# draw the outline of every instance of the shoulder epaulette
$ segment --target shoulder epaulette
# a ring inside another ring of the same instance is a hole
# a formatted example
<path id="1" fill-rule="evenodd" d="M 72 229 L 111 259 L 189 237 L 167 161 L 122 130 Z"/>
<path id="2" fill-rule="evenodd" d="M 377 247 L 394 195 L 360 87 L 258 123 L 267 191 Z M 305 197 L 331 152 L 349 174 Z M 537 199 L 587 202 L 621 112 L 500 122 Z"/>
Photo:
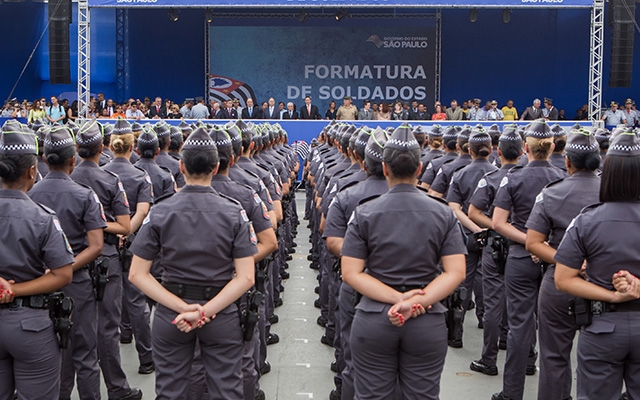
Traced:
<path id="1" fill-rule="evenodd" d="M 217 192 L 220 196 L 240 206 L 242 206 L 241 203 L 237 200 L 229 196 L 219 192 Z"/>
<path id="2" fill-rule="evenodd" d="M 52 209 L 43 204 L 36 202 L 35 203 L 43 209 L 47 214 L 56 215 L 56 212 Z"/>
<path id="3" fill-rule="evenodd" d="M 360 205 L 364 204 L 381 196 L 379 193 L 378 195 L 374 195 L 364 198 L 359 201 L 358 205 Z"/>
<path id="4" fill-rule="evenodd" d="M 547 188 L 548 188 L 556 184 L 565 180 L 565 178 L 560 178 L 560 179 L 553 181 L 549 183 L 544 187 Z"/>
<path id="5" fill-rule="evenodd" d="M 155 205 L 173 196 L 176 193 L 169 193 L 165 194 L 156 198 L 154 198 L 153 204 Z"/>

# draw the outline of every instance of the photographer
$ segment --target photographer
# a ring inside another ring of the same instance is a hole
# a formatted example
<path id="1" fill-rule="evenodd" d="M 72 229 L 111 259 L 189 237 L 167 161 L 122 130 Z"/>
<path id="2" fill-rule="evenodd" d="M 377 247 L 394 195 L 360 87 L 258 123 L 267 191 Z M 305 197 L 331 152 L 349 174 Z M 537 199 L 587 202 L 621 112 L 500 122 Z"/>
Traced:
<path id="1" fill-rule="evenodd" d="M 18 101 L 14 98 L 13 100 L 7 101 L 5 105 L 0 114 L 0 117 L 5 118 L 26 118 L 26 112 Z"/>

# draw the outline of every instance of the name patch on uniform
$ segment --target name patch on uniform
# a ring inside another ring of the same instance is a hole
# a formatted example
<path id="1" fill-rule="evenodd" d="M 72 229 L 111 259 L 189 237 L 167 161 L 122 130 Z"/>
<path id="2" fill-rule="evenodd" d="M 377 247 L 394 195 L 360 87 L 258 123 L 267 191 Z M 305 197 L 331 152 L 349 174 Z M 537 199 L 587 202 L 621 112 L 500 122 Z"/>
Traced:
<path id="1" fill-rule="evenodd" d="M 335 197 L 334 197 L 331 202 L 329 206 L 329 210 L 336 202 L 337 198 Z"/>
<path id="2" fill-rule="evenodd" d="M 261 202 L 261 204 L 263 212 L 263 216 L 265 219 L 266 220 L 270 220 L 270 216 L 269 216 L 267 208 L 264 203 Z"/>
<path id="3" fill-rule="evenodd" d="M 241 210 L 241 214 L 242 218 L 245 222 L 249 222 L 249 219 L 245 211 L 246 210 Z"/>
<path id="4" fill-rule="evenodd" d="M 145 174 L 145 179 L 147 183 L 152 184 L 152 182 L 150 176 L 147 174 Z"/>
<path id="5" fill-rule="evenodd" d="M 253 198 L 254 196 L 254 200 L 258 205 L 262 203 L 262 201 L 257 193 L 254 193 Z"/>
<path id="6" fill-rule="evenodd" d="M 252 244 L 256 245 L 258 243 L 257 236 L 256 234 L 252 223 L 249 224 L 250 228 L 250 237 Z"/>
<path id="7" fill-rule="evenodd" d="M 347 224 L 349 224 L 347 225 L 351 224 L 355 217 L 355 212 L 352 212 L 352 213 L 349 219 Z"/>
<path id="8" fill-rule="evenodd" d="M 566 229 L 566 231 L 569 231 L 572 227 L 573 229 L 574 225 L 576 218 L 574 218 L 570 223 Z"/>
<path id="9" fill-rule="evenodd" d="M 508 183 L 508 177 L 505 176 L 502 180 L 500 184 L 500 187 L 503 187 L 507 185 Z"/>
<path id="10" fill-rule="evenodd" d="M 427 165 L 427 169 L 426 167 L 427 170 L 432 169 L 433 166 L 431 162 Z"/>
<path id="11" fill-rule="evenodd" d="M 337 190 L 337 184 L 333 184 L 335 185 L 333 186 L 330 192 L 331 194 L 336 192 Z"/>
<path id="12" fill-rule="evenodd" d="M 539 193 L 536 197 L 535 203 L 538 203 L 542 201 L 543 199 L 543 193 L 541 193 L 543 192 Z"/>
<path id="13" fill-rule="evenodd" d="M 442 173 L 442 169 L 439 169 L 436 175 L 438 176 L 439 175 Z"/>
<path id="14" fill-rule="evenodd" d="M 63 232 L 63 230 L 58 219 L 57 218 L 53 218 L 55 219 L 53 220 L 55 228 L 60 232 Z"/>
<path id="15" fill-rule="evenodd" d="M 487 182 L 486 179 L 482 178 L 478 183 L 478 188 L 483 188 L 487 186 Z"/>

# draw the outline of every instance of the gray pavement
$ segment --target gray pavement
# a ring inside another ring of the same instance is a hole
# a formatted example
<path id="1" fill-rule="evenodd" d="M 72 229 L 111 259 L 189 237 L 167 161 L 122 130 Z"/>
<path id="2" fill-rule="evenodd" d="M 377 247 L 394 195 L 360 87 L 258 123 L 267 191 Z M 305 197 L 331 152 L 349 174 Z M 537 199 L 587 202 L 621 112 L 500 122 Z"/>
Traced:
<path id="1" fill-rule="evenodd" d="M 262 377 L 260 382 L 268 400 L 328 399 L 329 393 L 334 387 L 330 364 L 333 359 L 333 349 L 319 342 L 324 330 L 315 323 L 320 311 L 312 305 L 317 296 L 313 291 L 317 284 L 316 271 L 309 268 L 309 263 L 306 259 L 310 248 L 308 240 L 309 231 L 306 227 L 307 221 L 301 219 L 296 240 L 298 244 L 292 261 L 289 261 L 291 278 L 284 283 L 286 289 L 283 293 L 284 305 L 276 309 L 280 322 L 272 327 L 272 331 L 280 335 L 280 343 L 268 347 L 268 359 L 272 368 L 270 373 Z M 472 360 L 480 358 L 482 343 L 482 330 L 478 329 L 476 316 L 471 312 L 465 322 L 464 341 L 464 349 L 449 349 L 441 382 L 441 400 L 489 400 L 492 394 L 500 391 L 502 386 L 502 369 L 504 364 L 505 352 L 501 351 L 498 358 L 499 376 L 490 377 L 471 371 L 468 366 Z M 154 385 L 154 375 L 140 375 L 136 372 L 139 366 L 134 344 L 121 345 L 122 364 L 131 386 L 141 388 L 145 399 L 155 398 Z M 537 399 L 537 376 L 527 377 L 524 395 L 525 400 Z M 304 192 L 298 192 L 297 206 L 301 217 L 304 211 Z M 103 383 L 102 392 L 103 399 L 107 399 L 106 390 Z M 573 394 L 575 399 L 575 375 Z M 78 399 L 76 391 L 72 399 Z M 575 350 L 573 360 L 575 370 Z"/>

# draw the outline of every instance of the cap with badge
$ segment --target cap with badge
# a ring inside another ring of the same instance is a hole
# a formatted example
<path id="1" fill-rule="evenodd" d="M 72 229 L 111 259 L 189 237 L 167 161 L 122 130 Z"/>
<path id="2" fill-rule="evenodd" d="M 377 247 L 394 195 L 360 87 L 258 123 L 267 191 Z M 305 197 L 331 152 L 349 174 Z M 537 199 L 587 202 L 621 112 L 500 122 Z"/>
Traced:
<path id="1" fill-rule="evenodd" d="M 81 126 L 76 137 L 76 142 L 79 148 L 85 148 L 97 151 L 103 143 L 103 133 L 100 125 L 96 119 L 85 122 L 82 126 Z"/>
<path id="2" fill-rule="evenodd" d="M 603 128 L 599 128 L 595 130 L 594 135 L 599 144 L 602 149 L 607 149 L 609 145 L 611 136 L 610 132 L 607 129 Z"/>
<path id="3" fill-rule="evenodd" d="M 457 139 L 457 141 L 458 145 L 462 146 L 467 143 L 468 143 L 471 132 L 471 129 L 467 126 L 465 126 L 462 130 L 458 132 Z M 473 129 L 484 129 L 480 126 L 479 128 L 477 127 Z"/>
<path id="4" fill-rule="evenodd" d="M 502 134 L 500 136 L 499 141 L 518 142 L 522 142 L 522 137 L 518 131 L 518 126 L 515 124 L 504 125 Z"/>
<path id="5" fill-rule="evenodd" d="M 29 154 L 37 155 L 38 151 L 38 145 L 36 135 L 22 128 L 20 124 L 16 122 L 15 124 L 11 124 L 5 123 L 2 129 L 2 135 L 0 135 L 0 154 L 4 156 L 24 155 Z"/>
<path id="6" fill-rule="evenodd" d="M 174 126 L 170 126 L 170 137 L 172 142 L 176 141 L 177 145 L 178 145 L 182 144 L 183 140 L 183 135 L 182 130 L 178 127 Z"/>
<path id="7" fill-rule="evenodd" d="M 468 140 L 471 147 L 479 147 L 483 145 L 491 147 L 491 143 L 492 139 L 488 132 L 481 127 L 479 128 L 474 128 L 469 136 Z"/>
<path id="8" fill-rule="evenodd" d="M 214 142 L 217 149 L 219 150 L 225 148 L 232 148 L 232 140 L 230 136 L 227 131 L 220 126 L 214 125 L 209 134 L 209 135 Z"/>
<path id="9" fill-rule="evenodd" d="M 131 125 L 127 120 L 120 117 L 119 117 L 115 123 L 113 127 L 113 129 L 112 133 L 115 135 L 119 135 L 132 134 L 133 132 Z M 106 128 L 105 130 L 105 135 L 106 133 Z"/>
<path id="10" fill-rule="evenodd" d="M 383 150 L 389 138 L 386 132 L 381 128 L 377 127 L 371 134 L 368 140 L 365 150 L 365 156 L 376 162 L 381 163 L 383 162 Z"/>
<path id="11" fill-rule="evenodd" d="M 356 149 L 365 149 L 369 140 L 371 133 L 365 129 L 360 129 L 356 137 L 354 145 L 355 145 Z"/>
<path id="12" fill-rule="evenodd" d="M 139 135 L 137 143 L 137 147 L 141 154 L 148 150 L 152 150 L 154 154 L 159 147 L 158 139 L 156 135 L 153 130 L 148 127 L 145 129 L 143 129 L 141 134 Z"/>
<path id="13" fill-rule="evenodd" d="M 51 153 L 59 153 L 68 148 L 75 148 L 75 141 L 71 129 L 65 126 L 53 126 L 47 133 L 44 138 L 43 144 L 45 156 Z"/>
<path id="14" fill-rule="evenodd" d="M 163 121 L 164 122 L 159 122 L 155 124 L 153 128 L 158 138 L 159 139 L 166 138 L 170 137 L 170 130 L 168 125 Z"/>
<path id="15" fill-rule="evenodd" d="M 217 153 L 217 149 L 215 144 L 205 129 L 201 127 L 199 127 L 188 137 L 183 146 L 182 151 L 198 150 L 201 151 L 213 151 Z"/>
<path id="16" fill-rule="evenodd" d="M 443 131 L 441 125 L 437 124 L 436 124 L 432 126 L 428 133 L 428 137 L 432 138 L 437 137 L 442 137 L 443 135 Z"/>
<path id="17" fill-rule="evenodd" d="M 420 149 L 420 147 L 412 132 L 410 127 L 406 124 L 403 124 L 396 128 L 391 136 L 388 140 L 384 148 L 385 150 L 389 149 L 407 152 Z"/>
<path id="18" fill-rule="evenodd" d="M 595 137 L 589 130 L 585 129 L 579 129 L 577 130 L 571 130 L 567 136 L 567 143 L 565 149 L 566 153 L 567 152 L 582 154 L 586 154 L 600 151 L 598 142 Z"/>
<path id="19" fill-rule="evenodd" d="M 566 133 L 565 129 L 560 126 L 560 125 L 556 123 L 550 128 L 553 136 L 554 138 L 561 137 L 566 135 Z"/>
<path id="20" fill-rule="evenodd" d="M 184 138 L 188 137 L 191 132 L 192 134 L 193 129 L 190 125 L 183 120 L 178 126 L 182 133 Z"/>
<path id="21" fill-rule="evenodd" d="M 549 138 L 553 137 L 553 133 L 551 131 L 550 127 L 544 119 L 536 119 L 525 128 L 524 133 L 526 138 L 535 138 L 540 139 Z"/>
<path id="22" fill-rule="evenodd" d="M 626 131 L 621 133 L 617 136 L 611 141 L 610 146 L 607 152 L 607 157 L 611 156 L 634 157 L 640 156 L 640 142 L 638 138 L 634 132 L 628 132 Z"/>

